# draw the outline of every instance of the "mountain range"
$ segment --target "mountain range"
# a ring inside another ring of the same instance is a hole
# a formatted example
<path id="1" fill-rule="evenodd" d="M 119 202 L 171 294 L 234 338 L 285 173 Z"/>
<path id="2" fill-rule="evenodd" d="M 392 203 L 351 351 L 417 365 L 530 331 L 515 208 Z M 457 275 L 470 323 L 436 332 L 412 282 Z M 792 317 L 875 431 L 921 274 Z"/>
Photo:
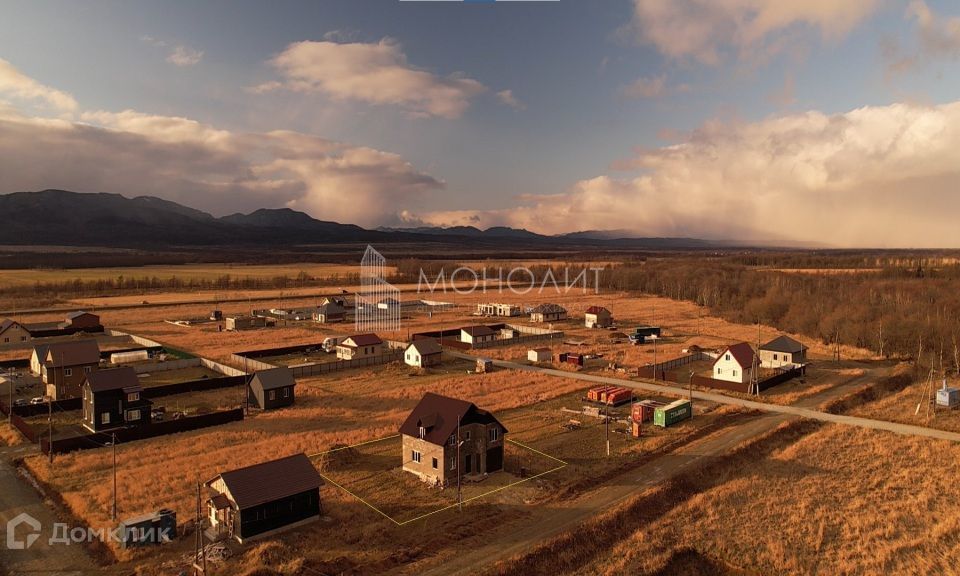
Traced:
<path id="1" fill-rule="evenodd" d="M 287 208 L 257 210 L 248 214 L 238 213 L 220 217 L 167 200 L 148 196 L 129 198 L 118 194 L 100 193 L 81 193 L 62 190 L 45 190 L 33 192 L 18 192 L 0 195 L 0 213 L 4 216 L 0 229 L 0 244 L 128 247 L 230 245 L 268 245 L 352 242 L 390 242 L 395 241 L 513 243 L 518 242 L 555 245 L 572 244 L 622 245 L 641 248 L 706 248 L 719 245 L 710 241 L 688 238 L 643 238 L 625 231 L 586 231 L 554 236 L 542 235 L 522 229 L 495 227 L 484 230 L 466 226 L 443 228 L 422 227 L 365 229 L 359 226 L 315 219 L 307 214 Z"/>

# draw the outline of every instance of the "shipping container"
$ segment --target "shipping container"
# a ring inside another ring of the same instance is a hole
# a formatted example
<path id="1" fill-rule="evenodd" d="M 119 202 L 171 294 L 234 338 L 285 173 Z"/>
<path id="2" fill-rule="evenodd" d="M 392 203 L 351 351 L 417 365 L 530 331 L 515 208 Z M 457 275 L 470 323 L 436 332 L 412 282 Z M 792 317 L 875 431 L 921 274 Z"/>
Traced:
<path id="1" fill-rule="evenodd" d="M 652 420 L 654 416 L 654 412 L 657 406 L 664 405 L 661 403 L 650 400 L 643 400 L 633 404 L 632 409 L 632 420 L 636 422 L 647 422 Z"/>
<path id="2" fill-rule="evenodd" d="M 666 428 L 676 423 L 692 417 L 692 406 L 688 400 L 679 400 L 665 406 L 657 407 L 654 412 L 654 424 Z"/>
<path id="3" fill-rule="evenodd" d="M 632 390 L 624 388 L 620 388 L 607 393 L 606 400 L 607 404 L 616 406 L 628 402 L 632 400 Z"/>

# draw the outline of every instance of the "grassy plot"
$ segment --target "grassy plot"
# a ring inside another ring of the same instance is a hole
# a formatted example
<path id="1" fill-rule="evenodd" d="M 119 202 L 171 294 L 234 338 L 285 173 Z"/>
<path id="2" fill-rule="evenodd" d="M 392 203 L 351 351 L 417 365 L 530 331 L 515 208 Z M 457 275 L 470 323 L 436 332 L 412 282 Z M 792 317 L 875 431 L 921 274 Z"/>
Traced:
<path id="1" fill-rule="evenodd" d="M 445 488 L 432 487 L 414 475 L 402 470 L 402 442 L 400 436 L 392 436 L 379 440 L 336 449 L 314 455 L 314 461 L 327 481 L 348 493 L 396 524 L 401 526 L 447 510 L 457 506 L 457 489 L 455 481 Z M 480 481 L 465 477 L 461 480 L 462 500 L 465 505 L 482 498 L 496 502 L 525 502 L 537 497 L 543 487 L 542 483 L 527 484 L 565 466 L 565 462 L 509 440 L 505 443 L 504 470 L 490 474 Z M 522 476 L 518 475 L 521 467 L 527 472 Z"/>

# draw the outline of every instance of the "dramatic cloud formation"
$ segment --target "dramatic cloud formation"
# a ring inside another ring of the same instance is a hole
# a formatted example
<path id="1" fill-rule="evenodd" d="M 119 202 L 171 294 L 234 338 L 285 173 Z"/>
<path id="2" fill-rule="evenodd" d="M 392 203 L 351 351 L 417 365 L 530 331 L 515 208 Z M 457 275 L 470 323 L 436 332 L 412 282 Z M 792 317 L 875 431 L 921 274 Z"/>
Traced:
<path id="1" fill-rule="evenodd" d="M 0 59 L 0 96 L 9 97 L 21 101 L 34 103 L 39 102 L 63 112 L 73 112 L 78 106 L 76 101 L 70 94 L 48 87 L 25 75 L 4 59 Z"/>
<path id="2" fill-rule="evenodd" d="M 833 39 L 843 36 L 874 10 L 879 4 L 879 0 L 809 0 L 802 2 L 774 0 L 634 0 L 634 15 L 630 28 L 641 42 L 652 44 L 665 55 L 679 59 L 693 59 L 706 64 L 717 64 L 725 52 L 731 48 L 742 54 L 752 51 L 772 52 L 782 49 L 783 34 L 798 25 L 805 25 L 818 30 L 823 37 Z"/>
<path id="3" fill-rule="evenodd" d="M 57 188 L 81 191 L 121 193 L 128 196 L 155 195 L 218 214 L 284 206 L 305 211 L 318 218 L 371 226 L 397 221 L 399 208 L 443 187 L 444 183 L 416 169 L 397 155 L 365 147 L 359 147 L 296 132 L 235 133 L 185 118 L 150 115 L 131 110 L 119 112 L 86 111 L 79 114 L 79 121 L 29 116 L 9 106 L 0 106 L 0 172 L 5 192 Z"/>
<path id="4" fill-rule="evenodd" d="M 283 88 L 294 91 L 323 93 L 333 99 L 343 101 L 353 100 L 376 105 L 397 105 L 415 115 L 459 118 L 469 106 L 472 98 L 486 90 L 485 86 L 477 81 L 458 74 L 442 77 L 410 66 L 398 42 L 389 37 L 375 43 L 347 43 L 307 41 L 291 44 L 270 62 L 283 78 L 281 81 L 271 81 L 256 87 L 254 91 L 262 92 Z"/>
<path id="5" fill-rule="evenodd" d="M 524 206 L 496 211 L 461 211 L 411 215 L 407 217 L 436 225 L 515 226 L 548 233 L 587 229 L 630 229 L 649 236 L 689 236 L 752 241 L 781 240 L 856 246 L 960 246 L 960 228 L 954 223 L 960 200 L 956 192 L 960 176 L 960 101 L 938 106 L 895 105 L 863 108 L 832 116 L 814 112 L 777 117 L 753 123 L 707 123 L 683 142 L 640 154 L 631 165 L 642 173 L 631 180 L 602 176 L 577 183 L 566 195 L 530 200 Z"/>
<path id="6" fill-rule="evenodd" d="M 165 60 L 169 63 L 182 67 L 197 65 L 203 58 L 204 52 L 181 44 L 172 45 L 166 41 L 149 36 L 144 36 L 140 39 L 149 45 L 166 50 L 168 54 Z"/>

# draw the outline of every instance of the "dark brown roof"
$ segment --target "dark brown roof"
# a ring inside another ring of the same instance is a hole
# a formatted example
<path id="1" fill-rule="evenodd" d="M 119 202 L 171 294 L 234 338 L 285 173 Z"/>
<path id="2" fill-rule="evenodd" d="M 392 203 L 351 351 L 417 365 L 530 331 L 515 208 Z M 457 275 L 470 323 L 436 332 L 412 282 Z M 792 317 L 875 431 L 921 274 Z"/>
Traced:
<path id="1" fill-rule="evenodd" d="M 250 385 L 258 384 L 264 390 L 276 389 L 295 386 L 296 384 L 292 371 L 286 367 L 279 367 L 273 369 L 258 371 L 251 380 Z"/>
<path id="2" fill-rule="evenodd" d="M 792 353 L 800 353 L 807 348 L 798 341 L 785 335 L 782 335 L 767 343 L 762 346 L 760 350 L 765 350 L 777 352 Z"/>
<path id="3" fill-rule="evenodd" d="M 383 343 L 382 339 L 375 334 L 369 333 L 371 334 L 362 334 L 351 336 L 345 339 L 342 345 L 349 346 L 351 345 L 346 343 L 351 340 L 354 346 L 362 346 L 379 345 Z"/>
<path id="4" fill-rule="evenodd" d="M 16 325 L 19 326 L 21 325 L 17 322 L 10 319 L 4 319 L 0 324 L 0 333 L 2 333 L 12 326 Z"/>
<path id="5" fill-rule="evenodd" d="M 87 339 L 72 342 L 63 342 L 50 344 L 46 353 L 44 363 L 50 367 L 65 367 L 100 363 L 100 351 L 95 339 Z"/>
<path id="6" fill-rule="evenodd" d="M 741 342 L 727 347 L 721 354 L 717 361 L 719 361 L 729 351 L 743 369 L 747 369 L 753 366 L 755 355 L 753 348 L 747 342 Z"/>
<path id="7" fill-rule="evenodd" d="M 132 391 L 141 390 L 139 379 L 134 369 L 128 366 L 113 369 L 93 371 L 86 378 L 86 382 L 90 387 L 92 392 L 96 393 L 121 389 L 127 391 Z"/>
<path id="8" fill-rule="evenodd" d="M 506 428 L 489 412 L 478 408 L 473 403 L 463 400 L 447 397 L 432 393 L 427 393 L 421 400 L 401 426 L 399 432 L 407 436 L 419 437 L 419 430 L 421 426 L 427 429 L 423 440 L 436 445 L 443 445 L 456 430 L 459 417 L 461 426 L 473 423 L 491 423 L 495 422 L 503 428 L 503 433 L 507 432 Z"/>
<path id="9" fill-rule="evenodd" d="M 610 313 L 610 311 L 604 307 L 598 306 L 590 306 L 586 311 L 587 314 L 594 314 L 594 315 L 602 313 Z"/>
<path id="10" fill-rule="evenodd" d="M 479 325 L 481 326 L 470 326 L 461 328 L 462 331 L 468 334 L 473 337 L 490 335 L 495 333 L 492 329 L 487 326 Z"/>
<path id="11" fill-rule="evenodd" d="M 219 494 L 214 495 L 210 500 L 213 505 L 215 509 L 220 510 L 225 509 L 230 507 L 230 501 L 225 495 L 217 493 Z"/>
<path id="12" fill-rule="evenodd" d="M 294 455 L 222 473 L 218 477 L 223 480 L 233 500 L 241 510 L 318 488 L 323 482 L 317 470 L 305 454 L 299 453 Z M 215 478 L 207 483 L 209 485 L 217 479 Z"/>
<path id="13" fill-rule="evenodd" d="M 418 353 L 422 356 L 441 353 L 442 349 L 437 341 L 432 338 L 418 338 L 409 345 L 416 349 Z"/>
<path id="14" fill-rule="evenodd" d="M 531 313 L 539 313 L 543 314 L 550 313 L 566 313 L 567 311 L 565 308 L 557 304 L 551 303 L 545 303 L 539 305 L 532 310 Z"/>
<path id="15" fill-rule="evenodd" d="M 78 311 L 70 313 L 66 316 L 67 320 L 73 320 L 84 315 L 88 315 L 98 319 L 99 321 L 99 317 L 98 315 L 83 311 Z"/>

